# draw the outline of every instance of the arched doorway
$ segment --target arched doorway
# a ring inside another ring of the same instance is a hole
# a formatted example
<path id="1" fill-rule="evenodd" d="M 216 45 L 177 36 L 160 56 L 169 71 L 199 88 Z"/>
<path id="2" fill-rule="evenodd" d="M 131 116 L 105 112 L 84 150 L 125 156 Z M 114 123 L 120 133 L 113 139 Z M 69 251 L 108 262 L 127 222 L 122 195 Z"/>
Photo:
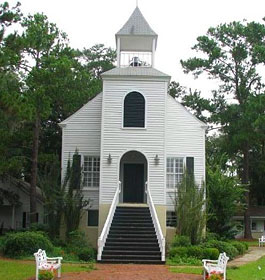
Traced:
<path id="1" fill-rule="evenodd" d="M 144 155 L 137 151 L 129 151 L 123 155 L 120 161 L 120 180 L 122 183 L 121 201 L 124 203 L 143 203 L 146 201 L 145 192 L 145 183 L 147 180 L 147 161 Z"/>

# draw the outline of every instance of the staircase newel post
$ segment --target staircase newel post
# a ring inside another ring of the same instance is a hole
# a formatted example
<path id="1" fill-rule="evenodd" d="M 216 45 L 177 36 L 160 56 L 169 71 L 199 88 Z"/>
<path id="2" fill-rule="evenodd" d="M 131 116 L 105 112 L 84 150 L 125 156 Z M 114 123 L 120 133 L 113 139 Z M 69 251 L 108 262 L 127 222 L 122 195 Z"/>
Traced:
<path id="1" fill-rule="evenodd" d="M 102 243 L 100 239 L 98 239 L 98 249 L 97 260 L 100 261 L 101 260 L 102 252 Z"/>
<path id="2" fill-rule="evenodd" d="M 163 238 L 162 241 L 162 261 L 165 261 L 165 238 Z"/>

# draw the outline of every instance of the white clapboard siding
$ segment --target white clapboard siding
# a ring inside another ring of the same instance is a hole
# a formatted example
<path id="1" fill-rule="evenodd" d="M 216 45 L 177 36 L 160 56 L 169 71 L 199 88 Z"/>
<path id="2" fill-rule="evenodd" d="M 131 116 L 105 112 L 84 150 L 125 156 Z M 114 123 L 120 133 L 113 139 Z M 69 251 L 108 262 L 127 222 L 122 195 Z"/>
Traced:
<path id="1" fill-rule="evenodd" d="M 71 158 L 77 148 L 80 155 L 85 155 L 100 156 L 101 127 L 102 98 L 102 93 L 101 93 L 91 100 L 79 110 L 74 114 L 60 124 L 63 130 L 62 141 L 62 176 L 64 176 L 67 165 L 68 159 Z M 92 202 L 92 208 L 97 210 L 99 201 L 99 188 L 95 189 L 84 190 L 84 198 L 91 198 Z"/>
<path id="2" fill-rule="evenodd" d="M 172 209 L 173 210 L 174 208 L 176 196 L 176 192 L 172 191 L 167 191 L 166 194 L 166 201 L 168 209 Z"/>
<path id="3" fill-rule="evenodd" d="M 100 198 L 100 203 L 111 203 L 119 180 L 119 166 L 120 160 L 123 154 L 131 150 L 135 150 L 143 153 L 146 157 L 148 165 L 148 181 L 152 196 L 155 204 L 160 204 L 165 205 L 165 178 L 164 174 L 165 134 L 165 109 L 167 86 L 167 81 L 129 80 L 104 80 L 103 113 L 102 133 L 101 164 L 101 175 Z M 130 91 L 138 91 L 145 97 L 146 107 L 146 129 L 138 129 L 122 128 L 123 122 L 123 104 L 124 98 Z M 155 166 L 154 159 L 157 153 L 160 159 L 159 164 Z M 110 165 L 107 160 L 110 153 L 113 161 Z"/>
<path id="4" fill-rule="evenodd" d="M 205 131 L 206 125 L 200 121 L 196 118 L 182 106 L 182 105 L 169 95 L 168 94 L 167 101 L 167 110 L 166 133 L 166 151 L 167 157 L 173 156 L 178 157 L 194 157 L 194 172 L 196 183 L 201 184 L 205 179 Z M 174 201 L 171 199 L 173 192 L 167 191 L 167 206 L 173 206 Z"/>
<path id="5" fill-rule="evenodd" d="M 90 201 L 88 208 L 91 209 L 98 209 L 99 203 L 99 189 L 97 188 L 94 189 L 90 188 L 89 190 L 85 189 L 84 188 L 82 194 L 83 192 L 84 199 L 89 199 Z"/>

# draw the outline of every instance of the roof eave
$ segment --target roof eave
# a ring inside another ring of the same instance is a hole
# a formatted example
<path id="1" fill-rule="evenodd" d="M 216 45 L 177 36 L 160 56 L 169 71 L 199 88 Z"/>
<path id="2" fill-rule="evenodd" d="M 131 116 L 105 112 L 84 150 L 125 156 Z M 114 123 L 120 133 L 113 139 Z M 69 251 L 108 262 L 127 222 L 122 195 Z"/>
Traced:
<path id="1" fill-rule="evenodd" d="M 102 77 L 103 80 L 108 79 L 114 79 L 121 78 L 126 79 L 124 78 L 135 79 L 139 79 L 137 80 L 144 79 L 157 79 L 162 80 L 169 81 L 171 80 L 171 76 L 163 76 L 147 75 L 117 75 L 107 74 L 103 76 Z"/>

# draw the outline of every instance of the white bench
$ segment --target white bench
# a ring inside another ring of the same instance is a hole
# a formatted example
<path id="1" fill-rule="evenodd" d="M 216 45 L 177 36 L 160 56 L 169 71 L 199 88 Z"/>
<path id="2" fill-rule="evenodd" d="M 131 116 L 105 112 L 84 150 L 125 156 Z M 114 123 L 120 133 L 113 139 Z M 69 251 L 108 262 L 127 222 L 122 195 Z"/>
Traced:
<path id="1" fill-rule="evenodd" d="M 263 246 L 263 245 L 265 242 L 265 236 L 261 236 L 259 239 L 259 247 Z"/>
<path id="2" fill-rule="evenodd" d="M 41 270 L 58 270 L 58 278 L 62 277 L 61 276 L 61 263 L 62 257 L 58 257 L 48 258 L 46 254 L 45 250 L 39 249 L 38 252 L 34 253 L 35 258 L 36 262 L 36 280 L 38 280 L 39 272 Z"/>
<path id="3" fill-rule="evenodd" d="M 226 256 L 226 253 L 221 253 L 219 256 L 218 260 L 210 260 L 204 259 L 202 260 L 204 269 L 204 280 L 206 279 L 206 273 L 210 276 L 215 273 L 218 274 L 223 274 L 223 279 L 226 280 L 226 268 L 229 257 Z"/>

